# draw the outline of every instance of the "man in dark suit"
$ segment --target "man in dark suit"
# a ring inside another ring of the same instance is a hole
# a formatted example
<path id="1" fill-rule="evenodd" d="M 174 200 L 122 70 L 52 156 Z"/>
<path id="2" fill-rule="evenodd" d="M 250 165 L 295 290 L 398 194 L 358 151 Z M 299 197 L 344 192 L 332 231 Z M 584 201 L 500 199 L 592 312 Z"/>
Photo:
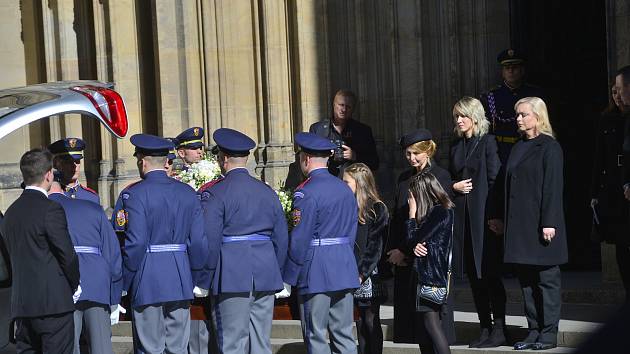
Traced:
<path id="1" fill-rule="evenodd" d="M 345 167 L 356 162 L 360 162 L 364 163 L 374 171 L 378 169 L 379 165 L 379 160 L 376 148 L 376 144 L 370 127 L 352 118 L 353 112 L 356 105 L 356 97 L 354 93 L 348 90 L 339 90 L 335 95 L 333 103 L 333 114 L 332 119 L 328 119 L 312 124 L 308 131 L 328 139 L 336 146 L 335 152 L 328 162 L 328 169 L 331 174 L 342 178 Z"/>
<path id="2" fill-rule="evenodd" d="M 34 149 L 24 154 L 19 162 L 25 186 L 24 192 L 7 210 L 1 231 L 7 246 L 11 265 L 13 282 L 11 316 L 16 322 L 16 348 L 18 353 L 59 353 L 73 353 L 74 330 L 73 313 L 74 309 L 73 294 L 79 286 L 79 263 L 71 241 L 63 208 L 59 204 L 48 199 L 47 194 L 53 180 L 51 152 L 39 149 Z"/>

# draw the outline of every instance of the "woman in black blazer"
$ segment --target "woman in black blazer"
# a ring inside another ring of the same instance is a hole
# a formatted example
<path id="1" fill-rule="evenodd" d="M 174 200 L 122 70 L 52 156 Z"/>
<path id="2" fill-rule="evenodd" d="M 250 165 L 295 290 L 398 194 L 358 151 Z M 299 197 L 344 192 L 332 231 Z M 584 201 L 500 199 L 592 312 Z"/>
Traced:
<path id="1" fill-rule="evenodd" d="M 504 209 L 503 222 L 495 220 L 489 222 L 490 228 L 497 233 L 504 231 L 504 262 L 513 264 L 522 289 L 525 311 L 528 322 L 528 334 L 525 339 L 515 344 L 513 349 L 549 349 L 556 346 L 561 303 L 560 272 L 559 265 L 568 262 L 568 257 L 563 206 L 563 153 L 559 143 L 555 140 L 549 120 L 547 108 L 543 100 L 537 97 L 527 97 L 518 101 L 515 106 L 518 127 L 524 136 L 512 149 L 506 165 Z"/>
<path id="2" fill-rule="evenodd" d="M 493 187 L 501 165 L 497 152 L 495 136 L 488 134 L 489 123 L 485 116 L 484 108 L 480 101 L 471 97 L 464 97 L 454 105 L 453 112 L 455 131 L 459 138 L 452 144 L 450 151 L 450 164 L 449 169 L 454 182 L 453 186 L 455 209 L 453 264 L 454 275 L 463 276 L 464 270 L 469 280 L 481 328 L 480 336 L 469 344 L 471 348 L 482 348 L 497 347 L 504 344 L 506 294 L 501 278 L 503 251 L 502 238 L 487 229 L 487 216 L 486 209 L 489 194 Z"/>

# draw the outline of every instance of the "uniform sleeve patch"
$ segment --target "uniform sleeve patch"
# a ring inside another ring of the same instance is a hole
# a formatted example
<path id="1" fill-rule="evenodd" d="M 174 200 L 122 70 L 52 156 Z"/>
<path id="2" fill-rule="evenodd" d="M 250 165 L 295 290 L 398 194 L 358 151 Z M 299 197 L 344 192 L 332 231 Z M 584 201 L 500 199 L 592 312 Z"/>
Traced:
<path id="1" fill-rule="evenodd" d="M 300 223 L 301 219 L 301 210 L 296 208 L 291 211 L 291 216 L 293 223 L 294 228 L 296 226 Z"/>
<path id="2" fill-rule="evenodd" d="M 122 195 L 122 199 L 125 200 L 129 199 L 130 195 L 127 193 L 123 193 Z"/>
<path id="3" fill-rule="evenodd" d="M 304 194 L 300 191 L 296 191 L 295 193 L 294 191 L 294 198 L 304 198 Z"/>
<path id="4" fill-rule="evenodd" d="M 125 210 L 123 208 L 116 213 L 116 222 L 119 227 L 122 227 L 126 225 L 127 221 L 127 214 Z"/>

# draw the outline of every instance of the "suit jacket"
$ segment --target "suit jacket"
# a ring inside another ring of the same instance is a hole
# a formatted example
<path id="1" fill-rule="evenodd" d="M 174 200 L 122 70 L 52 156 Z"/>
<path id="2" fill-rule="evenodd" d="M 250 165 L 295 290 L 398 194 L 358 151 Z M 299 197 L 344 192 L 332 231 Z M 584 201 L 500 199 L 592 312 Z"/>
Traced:
<path id="1" fill-rule="evenodd" d="M 69 312 L 74 310 L 72 296 L 79 284 L 79 263 L 69 235 L 64 210 L 58 203 L 50 200 L 38 190 L 26 189 L 22 194 L 7 210 L 2 226 L 2 235 L 4 236 L 11 262 L 13 283 L 11 309 L 13 318 L 38 317 Z"/>
<path id="2" fill-rule="evenodd" d="M 68 197 L 62 193 L 51 193 L 48 198 L 59 203 L 63 207 L 66 214 L 71 239 L 79 258 L 80 271 L 82 275 L 81 284 L 82 292 L 78 301 L 89 301 L 106 305 L 120 304 L 122 285 L 121 280 L 122 276 L 121 253 L 117 237 L 100 205 L 90 201 Z M 100 254 L 96 254 L 92 252 L 85 252 L 85 247 L 99 250 Z"/>
<path id="3" fill-rule="evenodd" d="M 542 134 L 529 141 L 519 141 L 514 147 L 506 165 L 504 222 L 505 226 L 504 245 L 505 245 L 504 262 L 509 263 L 532 265 L 554 265 L 565 264 L 568 260 L 568 256 L 563 204 L 563 152 L 558 142 L 553 138 L 547 135 Z M 543 227 L 555 227 L 555 236 L 550 243 L 543 241 L 542 232 Z M 520 159 L 515 152 L 523 144 L 532 144 Z"/>
<path id="4" fill-rule="evenodd" d="M 464 238 L 466 219 L 468 213 L 473 252 L 477 274 L 482 276 L 482 260 L 485 256 L 494 257 L 502 257 L 502 254 L 490 255 L 485 249 L 496 249 L 495 245 L 485 245 L 486 241 L 494 243 L 502 243 L 502 237 L 494 234 L 485 234 L 487 221 L 486 208 L 489 194 L 493 187 L 501 165 L 497 152 L 497 144 L 494 135 L 487 134 L 480 137 L 474 137 L 466 144 L 464 139 L 458 139 L 450 148 L 450 165 L 449 170 L 454 181 L 459 181 L 465 179 L 472 179 L 473 188 L 469 194 L 462 194 L 454 191 L 455 215 L 453 257 L 453 268 L 458 275 L 463 275 L 464 259 Z"/>
<path id="5" fill-rule="evenodd" d="M 200 190 L 204 219 L 204 228 L 208 239 L 209 267 L 214 274 L 212 281 L 212 294 L 235 293 L 255 291 L 276 291 L 283 288 L 282 269 L 287 255 L 288 239 L 287 221 L 277 194 L 272 188 L 251 176 L 246 168 L 236 168 L 227 172 L 224 178 L 206 189 Z M 270 240 L 245 240 L 229 242 L 223 237 L 240 236 L 247 235 L 268 236 Z"/>
<path id="6" fill-rule="evenodd" d="M 283 278 L 286 283 L 297 286 L 300 295 L 347 290 L 359 287 L 359 275 L 353 249 L 356 237 L 358 220 L 356 199 L 349 187 L 342 181 L 329 173 L 326 168 L 311 171 L 307 180 L 295 190 L 292 215 L 294 227 L 291 233 L 288 256 L 283 271 Z M 314 246 L 311 242 L 328 242 L 323 240 L 333 238 L 348 240 L 344 243 Z"/>

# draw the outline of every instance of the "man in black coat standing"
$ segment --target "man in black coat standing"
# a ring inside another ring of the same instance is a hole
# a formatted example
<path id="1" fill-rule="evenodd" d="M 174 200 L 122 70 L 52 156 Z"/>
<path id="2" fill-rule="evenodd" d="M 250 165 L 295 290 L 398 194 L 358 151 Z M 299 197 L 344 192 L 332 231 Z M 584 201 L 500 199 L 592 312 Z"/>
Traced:
<path id="1" fill-rule="evenodd" d="M 331 142 L 337 146 L 333 156 L 329 159 L 328 166 L 329 173 L 342 178 L 344 169 L 349 165 L 356 162 L 360 162 L 364 163 L 373 171 L 377 170 L 379 166 L 379 161 L 374 138 L 372 133 L 372 129 L 367 125 L 352 119 L 353 112 L 356 105 L 356 97 L 354 93 L 348 90 L 340 90 L 336 92 L 333 102 L 333 115 L 332 119 L 328 119 L 312 124 L 308 131 L 331 140 Z"/>
<path id="2" fill-rule="evenodd" d="M 74 307 L 73 294 L 79 287 L 79 263 L 71 241 L 63 208 L 58 204 L 48 199 L 47 192 L 53 182 L 52 157 L 50 152 L 38 148 L 24 154 L 20 161 L 20 169 L 26 186 L 24 192 L 7 210 L 2 224 L 1 233 L 7 246 L 12 273 L 12 283 L 11 316 L 16 322 L 16 348 L 18 353 L 27 352 L 50 353 L 60 354 L 73 352 L 74 329 L 73 316 Z"/>

